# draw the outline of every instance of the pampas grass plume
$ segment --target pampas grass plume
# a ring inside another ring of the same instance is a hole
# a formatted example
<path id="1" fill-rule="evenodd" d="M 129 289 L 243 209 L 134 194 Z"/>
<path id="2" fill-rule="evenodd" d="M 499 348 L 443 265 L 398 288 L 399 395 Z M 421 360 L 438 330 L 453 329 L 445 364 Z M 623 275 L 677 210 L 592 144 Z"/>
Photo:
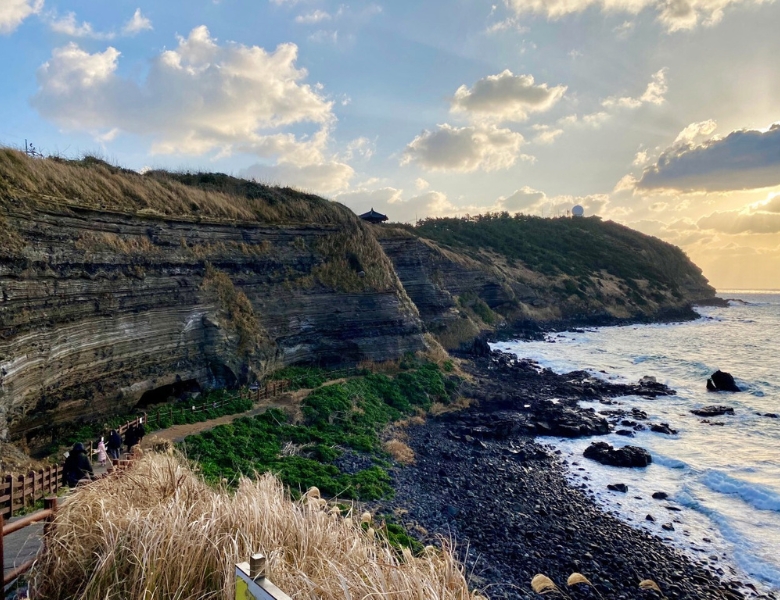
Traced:
<path id="1" fill-rule="evenodd" d="M 372 521 L 372 517 L 371 513 L 367 512 L 364 512 L 361 516 L 361 521 L 360 519 L 361 524 L 370 524 Z"/>
<path id="2" fill-rule="evenodd" d="M 567 582 L 567 586 L 571 587 L 578 584 L 583 584 L 592 585 L 590 581 L 586 577 L 580 573 L 574 572 L 568 577 Z"/>
<path id="3" fill-rule="evenodd" d="M 660 588 L 656 582 L 650 579 L 646 579 L 639 583 L 639 588 L 645 590 L 652 590 L 662 594 L 662 592 Z"/>
<path id="4" fill-rule="evenodd" d="M 554 582 L 550 578 L 545 575 L 541 574 L 537 574 L 532 578 L 531 583 L 532 588 L 536 593 L 543 594 L 548 592 L 555 591 L 558 589 Z"/>

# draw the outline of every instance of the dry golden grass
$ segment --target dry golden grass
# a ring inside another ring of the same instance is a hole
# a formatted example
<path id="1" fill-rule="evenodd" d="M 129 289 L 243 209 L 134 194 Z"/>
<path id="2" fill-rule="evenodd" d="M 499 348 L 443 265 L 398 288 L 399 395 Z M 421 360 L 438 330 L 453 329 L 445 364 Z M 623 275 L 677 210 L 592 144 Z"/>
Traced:
<path id="1" fill-rule="evenodd" d="M 209 487 L 199 479 L 179 457 L 149 453 L 121 476 L 108 478 L 76 490 L 58 513 L 48 551 L 41 556 L 31 571 L 34 598 L 95 600 L 230 599 L 234 598 L 234 564 L 246 560 L 251 553 L 262 552 L 268 557 L 270 579 L 293 598 L 342 599 L 346 597 L 428 600 L 471 600 L 463 570 L 446 546 L 443 552 L 424 552 L 422 557 L 399 556 L 378 537 L 362 532 L 358 516 L 346 518 L 327 510 L 312 491 L 299 502 L 292 502 L 279 481 L 269 474 L 254 481 L 243 479 L 235 493 Z"/>
<path id="2" fill-rule="evenodd" d="M 393 438 L 385 442 L 383 445 L 384 450 L 391 455 L 394 460 L 403 465 L 413 465 L 416 461 L 414 451 L 404 442 L 397 438 Z"/>
<path id="3" fill-rule="evenodd" d="M 476 400 L 470 398 L 466 398 L 461 396 L 453 402 L 449 404 L 445 404 L 438 402 L 434 402 L 428 411 L 430 415 L 435 416 L 467 409 L 475 404 Z"/>
<path id="4" fill-rule="evenodd" d="M 221 189 L 216 186 L 188 185 L 181 182 L 187 177 L 157 171 L 145 175 L 112 166 L 98 159 L 87 157 L 81 160 L 65 160 L 54 158 L 38 159 L 29 157 L 23 152 L 7 148 L 0 148 L 0 198 L 34 198 L 101 209 L 128 211 L 151 216 L 170 216 L 269 222 L 312 222 L 333 224 L 356 223 L 358 218 L 345 207 L 314 196 L 293 190 L 260 185 L 231 178 Z"/>

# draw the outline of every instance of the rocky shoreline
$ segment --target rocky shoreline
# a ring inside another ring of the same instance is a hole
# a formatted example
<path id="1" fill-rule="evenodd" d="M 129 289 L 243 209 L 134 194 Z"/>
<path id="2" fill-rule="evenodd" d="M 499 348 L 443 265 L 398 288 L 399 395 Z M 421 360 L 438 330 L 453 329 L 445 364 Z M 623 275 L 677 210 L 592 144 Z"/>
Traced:
<path id="1" fill-rule="evenodd" d="M 639 589 L 638 583 L 647 578 L 657 582 L 665 597 L 672 599 L 707 599 L 776 598 L 756 591 L 750 582 L 742 580 L 727 567 L 712 572 L 665 543 L 660 537 L 635 529 L 598 507 L 585 484 L 574 485 L 565 478 L 568 466 L 558 453 L 534 440 L 538 434 L 575 437 L 608 433 L 611 424 L 601 415 L 578 406 L 578 399 L 598 399 L 604 404 L 612 403 L 611 398 L 633 394 L 652 396 L 675 393 L 649 378 L 634 386 L 607 383 L 580 372 L 558 375 L 527 360 L 516 360 L 511 354 L 476 352 L 481 355 L 464 364 L 472 377 L 463 394 L 479 401 L 475 407 L 429 419 L 422 425 L 408 427 L 408 443 L 416 454 L 416 465 L 394 469 L 395 499 L 372 506 L 375 511 L 393 515 L 425 543 L 433 543 L 439 535 L 454 540 L 474 584 L 492 599 L 535 598 L 529 582 L 538 572 L 548 576 L 572 598 L 613 598 L 619 600 L 662 596 L 653 591 Z M 608 416 L 614 427 L 640 428 L 643 415 L 617 408 Z M 572 572 L 583 573 L 596 588 L 581 584 L 567 589 L 566 580 Z M 706 539 L 698 542 L 706 552 Z M 585 457 L 579 464 L 588 466 Z"/>

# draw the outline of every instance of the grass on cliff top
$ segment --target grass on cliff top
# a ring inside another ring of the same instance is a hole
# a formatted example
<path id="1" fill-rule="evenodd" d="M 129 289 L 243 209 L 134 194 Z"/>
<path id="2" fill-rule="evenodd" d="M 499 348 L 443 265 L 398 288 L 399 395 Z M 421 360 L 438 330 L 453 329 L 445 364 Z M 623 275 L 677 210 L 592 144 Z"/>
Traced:
<path id="1" fill-rule="evenodd" d="M 491 250 L 513 260 L 521 261 L 533 270 L 549 275 L 564 274 L 575 277 L 585 277 L 603 270 L 625 280 L 648 280 L 658 286 L 664 286 L 674 290 L 680 282 L 687 280 L 707 286 L 701 271 L 679 248 L 655 238 L 610 221 L 604 222 L 599 217 L 581 218 L 543 218 L 519 214 L 496 213 L 467 218 L 428 218 L 406 229 L 421 237 L 464 251 Z"/>
<path id="2" fill-rule="evenodd" d="M 385 469 L 387 456 L 383 449 L 380 434 L 387 425 L 419 409 L 428 410 L 433 403 L 449 404 L 458 386 L 457 378 L 447 376 L 433 362 L 416 366 L 391 377 L 380 374 L 372 374 L 317 388 L 302 401 L 303 422 L 295 423 L 285 412 L 272 410 L 252 418 L 243 418 L 201 434 L 188 437 L 182 446 L 187 455 L 200 463 L 204 475 L 208 481 L 237 480 L 240 475 L 250 476 L 255 472 L 274 472 L 295 493 L 316 485 L 326 496 L 368 500 L 391 496 L 390 478 Z M 337 460 L 345 451 L 363 456 L 364 468 L 352 473 L 341 471 Z"/>
<path id="3" fill-rule="evenodd" d="M 358 218 L 344 206 L 298 190 L 265 185 L 219 173 L 174 173 L 157 170 L 143 174 L 111 165 L 103 160 L 88 156 L 80 160 L 70 160 L 58 158 L 33 158 L 20 151 L 0 147 L 0 203 L 9 199 L 46 196 L 55 201 L 63 201 L 91 208 L 136 212 L 153 216 L 194 217 L 276 223 L 352 224 L 353 228 L 359 226 Z"/>
<path id="4" fill-rule="evenodd" d="M 228 600 L 235 598 L 234 564 L 248 560 L 251 554 L 260 552 L 267 556 L 269 579 L 292 598 L 317 598 L 328 600 L 351 598 L 392 598 L 396 600 L 477 600 L 470 592 L 464 571 L 443 539 L 441 551 L 431 548 L 414 557 L 410 551 L 396 552 L 389 544 L 380 523 L 371 522 L 371 530 L 363 530 L 358 516 L 333 512 L 322 502 L 292 501 L 280 481 L 268 474 L 254 481 L 242 478 L 235 491 L 207 485 L 181 458 L 148 453 L 127 472 L 75 490 L 69 501 L 61 505 L 47 547 L 30 570 L 31 586 L 37 597 L 53 600 L 94 600 L 112 598 L 131 600 L 203 599 Z"/>

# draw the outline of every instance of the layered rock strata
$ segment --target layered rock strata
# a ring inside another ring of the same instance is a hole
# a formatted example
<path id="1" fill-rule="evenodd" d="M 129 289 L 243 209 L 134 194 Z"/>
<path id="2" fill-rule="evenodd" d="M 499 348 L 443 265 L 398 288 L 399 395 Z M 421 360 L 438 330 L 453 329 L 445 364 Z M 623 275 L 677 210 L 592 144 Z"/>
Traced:
<path id="1" fill-rule="evenodd" d="M 271 368 L 298 362 L 326 364 L 389 360 L 423 348 L 422 326 L 417 313 L 378 247 L 363 257 L 358 244 L 348 257 L 338 251 L 347 232 L 338 224 L 265 225 L 251 222 L 224 222 L 96 210 L 67 204 L 13 200 L 0 210 L 6 240 L 24 240 L 23 246 L 0 245 L 0 438 L 36 443 L 52 424 L 126 411 L 162 387 L 189 383 L 206 388 L 256 380 Z M 369 237 L 364 244 L 369 250 L 377 243 Z M 360 226 L 350 235 L 362 235 Z"/>

